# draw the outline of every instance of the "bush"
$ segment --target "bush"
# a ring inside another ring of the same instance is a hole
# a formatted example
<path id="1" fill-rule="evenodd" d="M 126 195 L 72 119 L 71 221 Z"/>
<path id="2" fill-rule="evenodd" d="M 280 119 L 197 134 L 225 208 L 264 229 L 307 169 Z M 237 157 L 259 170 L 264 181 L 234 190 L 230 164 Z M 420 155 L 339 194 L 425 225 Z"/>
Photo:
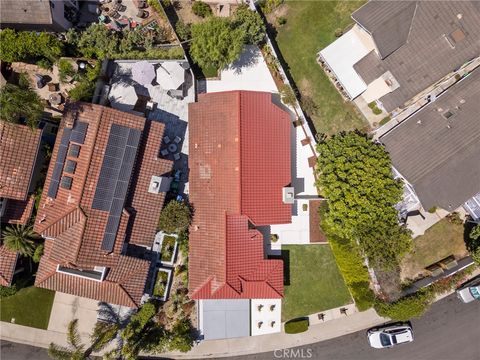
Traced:
<path id="1" fill-rule="evenodd" d="M 176 25 L 176 31 L 180 39 L 180 40 L 184 41 L 189 39 L 191 36 L 191 28 L 190 24 L 185 24 L 183 21 L 179 20 Z"/>
<path id="2" fill-rule="evenodd" d="M 389 303 L 378 301 L 375 304 L 375 309 L 380 316 L 387 317 L 396 321 L 406 321 L 411 319 L 420 317 L 429 307 L 433 300 L 433 292 L 426 290 L 421 290 L 413 295 L 405 297 L 393 303 Z"/>
<path id="3" fill-rule="evenodd" d="M 68 94 L 70 98 L 75 101 L 82 101 L 91 102 L 96 86 L 96 82 L 101 70 L 101 62 L 98 60 L 94 67 L 87 66 L 86 72 L 74 88 L 69 91 Z"/>
<path id="4" fill-rule="evenodd" d="M 59 75 L 59 77 L 61 82 L 65 82 L 67 78 L 67 77 L 71 77 L 76 74 L 72 64 L 69 60 L 65 59 L 60 59 L 58 63 Z"/>
<path id="5" fill-rule="evenodd" d="M 281 26 L 285 25 L 287 22 L 287 21 L 286 17 L 282 16 L 281 16 L 277 18 L 277 24 Z"/>
<path id="6" fill-rule="evenodd" d="M 461 225 L 463 224 L 463 220 L 460 217 L 459 213 L 457 212 L 453 212 L 449 214 L 446 217 L 449 222 L 456 225 Z"/>
<path id="7" fill-rule="evenodd" d="M 52 62 L 50 60 L 43 58 L 45 59 L 41 59 L 36 62 L 36 65 L 43 69 L 50 70 L 52 69 Z"/>
<path id="8" fill-rule="evenodd" d="M 33 253 L 32 259 L 35 263 L 39 263 L 42 256 L 43 256 L 44 250 L 44 244 L 40 244 L 35 248 L 34 255 Z"/>
<path id="9" fill-rule="evenodd" d="M 17 292 L 17 290 L 16 285 L 9 286 L 11 287 L 0 286 L 0 298 L 8 297 L 16 294 Z"/>
<path id="10" fill-rule="evenodd" d="M 0 119 L 7 122 L 16 123 L 20 122 L 21 118 L 25 118 L 27 124 L 32 128 L 36 128 L 39 121 L 43 114 L 44 104 L 41 98 L 31 89 L 11 84 L 6 84 L 0 91 Z"/>
<path id="11" fill-rule="evenodd" d="M 235 12 L 233 22 L 233 27 L 239 29 L 245 34 L 245 42 L 248 44 L 259 44 L 264 40 L 266 32 L 266 27 L 263 21 L 258 12 L 251 10 L 247 5 L 243 4 L 237 8 Z"/>
<path id="12" fill-rule="evenodd" d="M 309 323 L 308 319 L 294 319 L 285 323 L 285 332 L 288 334 L 294 334 L 301 333 L 307 331 L 309 327 Z"/>
<path id="13" fill-rule="evenodd" d="M 201 1 L 197 1 L 194 1 L 192 8 L 193 13 L 198 16 L 204 18 L 212 15 L 212 11 L 210 6 L 207 4 Z"/>
<path id="14" fill-rule="evenodd" d="M 182 232 L 186 230 L 190 224 L 191 218 L 191 210 L 187 203 L 176 201 L 170 201 L 161 212 L 158 225 L 160 229 L 167 233 L 178 233 Z"/>
<path id="15" fill-rule="evenodd" d="M 274 10 L 284 2 L 284 0 L 264 0 L 266 1 L 262 2 L 260 6 L 261 6 L 262 10 L 266 15 Z"/>
<path id="16" fill-rule="evenodd" d="M 342 36 L 343 34 L 343 29 L 339 28 L 337 28 L 334 33 L 334 36 L 337 37 L 337 38 Z"/>
<path id="17" fill-rule="evenodd" d="M 429 210 L 428 208 L 428 212 L 432 214 L 436 212 L 437 211 L 437 207 L 435 206 L 431 207 Z"/>
<path id="18" fill-rule="evenodd" d="M 391 119 L 391 117 L 389 116 L 387 116 L 385 117 L 381 120 L 379 124 L 380 126 L 384 125 L 390 121 Z"/>

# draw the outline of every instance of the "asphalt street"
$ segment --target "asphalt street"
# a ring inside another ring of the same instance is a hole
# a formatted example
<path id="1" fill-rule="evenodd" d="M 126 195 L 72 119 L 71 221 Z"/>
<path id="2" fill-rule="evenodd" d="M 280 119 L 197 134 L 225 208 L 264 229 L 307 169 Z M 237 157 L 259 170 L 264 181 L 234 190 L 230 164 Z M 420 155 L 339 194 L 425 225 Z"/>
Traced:
<path id="1" fill-rule="evenodd" d="M 430 309 L 422 318 L 412 321 L 415 339 L 413 343 L 401 345 L 395 348 L 380 350 L 370 348 L 367 341 L 365 331 L 355 333 L 334 339 L 293 349 L 279 349 L 274 352 L 238 357 L 228 358 L 232 360 L 312 359 L 319 360 L 480 360 L 480 302 L 476 301 L 469 304 L 463 304 L 453 295 L 452 295 L 432 305 Z M 44 349 L 40 349 L 29 346 L 1 341 L 1 360 L 45 360 L 49 359 Z"/>

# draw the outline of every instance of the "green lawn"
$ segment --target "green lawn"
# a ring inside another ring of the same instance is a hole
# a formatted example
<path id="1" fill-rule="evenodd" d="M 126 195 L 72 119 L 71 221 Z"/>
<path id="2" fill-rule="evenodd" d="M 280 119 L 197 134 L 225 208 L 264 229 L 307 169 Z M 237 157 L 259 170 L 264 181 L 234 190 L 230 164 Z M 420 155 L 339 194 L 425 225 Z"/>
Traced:
<path id="1" fill-rule="evenodd" d="M 12 318 L 15 318 L 15 323 L 21 325 L 43 329 L 47 329 L 54 298 L 55 292 L 48 290 L 31 286 L 20 290 L 14 295 L 9 297 L 0 299 L 0 317 L 1 321 L 10 322 Z"/>
<path id="2" fill-rule="evenodd" d="M 415 279 L 420 273 L 424 272 L 424 268 L 429 266 L 451 255 L 456 255 L 461 258 L 462 257 L 468 255 L 464 239 L 464 228 L 463 224 L 457 224 L 451 223 L 448 219 L 444 218 L 427 230 L 424 235 L 417 237 L 413 239 L 413 250 L 405 256 L 401 264 L 401 279 Z"/>
<path id="3" fill-rule="evenodd" d="M 286 281 L 284 297 L 282 304 L 282 318 L 286 320 L 311 314 L 338 307 L 351 302 L 350 295 L 339 271 L 333 255 L 328 245 L 290 245 L 286 246 L 282 246 L 282 250 L 284 261 L 289 261 L 286 265 Z"/>
<path id="4" fill-rule="evenodd" d="M 268 15 L 269 21 L 276 25 L 275 14 L 281 14 L 286 17 L 287 21 L 285 25 L 277 27 L 278 34 L 276 40 L 282 55 L 287 63 L 291 74 L 302 96 L 309 96 L 317 106 L 316 114 L 310 114 L 318 132 L 331 134 L 343 130 L 347 130 L 355 128 L 365 128 L 366 124 L 361 116 L 356 113 L 352 104 L 344 102 L 342 98 L 316 61 L 318 52 L 336 39 L 334 34 L 336 29 L 343 29 L 352 22 L 350 17 L 351 13 L 362 5 L 365 1 L 320 1 L 288 1 L 273 14 Z"/>

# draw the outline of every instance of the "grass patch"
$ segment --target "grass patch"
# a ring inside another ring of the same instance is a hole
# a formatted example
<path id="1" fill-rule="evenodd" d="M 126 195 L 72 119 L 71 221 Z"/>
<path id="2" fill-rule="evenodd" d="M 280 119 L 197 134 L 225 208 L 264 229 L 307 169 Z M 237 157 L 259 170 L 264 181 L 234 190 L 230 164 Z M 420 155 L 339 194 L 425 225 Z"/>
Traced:
<path id="1" fill-rule="evenodd" d="M 389 116 L 387 116 L 385 117 L 381 120 L 379 124 L 380 126 L 384 125 L 390 121 L 391 119 L 391 117 Z"/>
<path id="2" fill-rule="evenodd" d="M 364 128 L 368 125 L 356 111 L 352 103 L 346 103 L 316 61 L 317 53 L 335 40 L 335 31 L 339 28 L 343 29 L 352 22 L 350 17 L 352 12 L 361 6 L 366 1 L 289 1 L 283 6 L 287 6 L 286 23 L 276 28 L 278 33 L 276 40 L 281 53 L 288 66 L 290 73 L 298 88 L 302 97 L 309 97 L 316 105 L 317 111 L 313 114 L 309 114 L 316 128 L 317 132 L 330 134 L 355 128 Z M 273 26 L 277 25 L 274 17 L 268 16 Z"/>
<path id="3" fill-rule="evenodd" d="M 12 318 L 15 318 L 15 323 L 21 325 L 43 329 L 47 329 L 53 303 L 55 292 L 47 289 L 38 288 L 31 286 L 33 287 L 24 288 L 20 290 L 14 295 L 0 300 L 0 317 L 1 321 L 10 322 Z"/>
<path id="4" fill-rule="evenodd" d="M 332 253 L 330 247 L 322 245 L 290 245 L 288 246 L 282 246 L 282 251 L 287 268 L 286 275 L 288 279 L 286 283 L 284 298 L 282 302 L 282 316 L 284 320 L 300 317 L 338 307 L 350 302 L 350 295 L 339 271 Z"/>
<path id="5" fill-rule="evenodd" d="M 161 261 L 168 262 L 172 261 L 173 259 L 172 258 L 175 246 L 176 238 L 176 237 L 168 235 L 165 235 L 162 242 L 161 255 Z"/>
<path id="6" fill-rule="evenodd" d="M 158 270 L 156 280 L 153 292 L 153 295 L 157 296 L 162 297 L 165 295 L 166 288 L 168 280 L 168 273 L 164 271 Z"/>
<path id="7" fill-rule="evenodd" d="M 419 274 L 423 272 L 425 268 L 445 258 L 450 255 L 456 255 L 460 257 L 468 255 L 464 240 L 464 228 L 463 224 L 456 224 L 451 222 L 445 218 L 440 221 L 427 230 L 424 235 L 417 237 L 413 240 L 413 250 L 405 256 L 401 264 L 401 275 L 402 279 L 415 279 Z"/>
<path id="8" fill-rule="evenodd" d="M 309 326 L 309 322 L 308 319 L 295 319 L 290 321 L 285 324 L 285 332 L 289 334 L 294 334 L 301 333 L 307 331 Z"/>

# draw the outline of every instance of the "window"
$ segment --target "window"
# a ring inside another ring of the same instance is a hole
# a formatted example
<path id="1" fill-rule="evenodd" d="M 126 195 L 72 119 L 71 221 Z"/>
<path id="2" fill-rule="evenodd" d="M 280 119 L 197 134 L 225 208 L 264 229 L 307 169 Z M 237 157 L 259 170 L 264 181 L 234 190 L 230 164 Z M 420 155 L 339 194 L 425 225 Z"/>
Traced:
<path id="1" fill-rule="evenodd" d="M 71 268 L 66 267 L 59 265 L 57 267 L 57 272 L 64 273 L 70 275 L 84 278 L 97 281 L 103 281 L 105 277 L 107 270 L 107 268 L 103 267 L 96 267 L 95 266 L 93 270 L 87 270 Z"/>
<path id="2" fill-rule="evenodd" d="M 79 157 L 80 147 L 79 145 L 75 144 L 70 144 L 70 146 L 68 154 L 71 157 L 77 158 Z"/>
<path id="3" fill-rule="evenodd" d="M 71 189 L 73 178 L 68 176 L 62 176 L 60 185 L 63 189 L 67 189 L 67 190 Z"/>

